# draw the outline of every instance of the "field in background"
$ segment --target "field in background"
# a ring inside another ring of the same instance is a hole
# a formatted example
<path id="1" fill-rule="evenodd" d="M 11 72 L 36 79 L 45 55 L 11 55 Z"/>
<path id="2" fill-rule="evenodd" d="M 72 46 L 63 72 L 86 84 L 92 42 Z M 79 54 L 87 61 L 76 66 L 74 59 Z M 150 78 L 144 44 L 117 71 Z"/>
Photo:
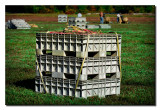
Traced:
<path id="1" fill-rule="evenodd" d="M 35 64 L 35 56 L 36 36 L 36 32 L 53 31 L 62 31 L 66 25 L 66 23 L 59 23 L 56 21 L 57 17 L 46 14 L 38 15 L 26 15 L 22 14 L 14 15 L 6 14 L 6 20 L 13 18 L 24 18 L 28 23 L 35 24 L 39 26 L 39 28 L 33 28 L 29 30 L 22 30 L 6 29 L 5 44 L 6 47 L 5 52 L 5 62 L 6 70 L 5 74 L 6 78 L 6 90 L 5 88 L 6 96 L 6 105 L 25 105 L 23 104 L 36 105 L 42 104 L 51 105 L 155 105 L 155 84 L 156 80 L 155 65 L 155 21 L 153 16 L 133 16 L 126 15 L 131 19 L 129 24 L 116 24 L 116 19 L 111 25 L 112 29 L 102 29 L 101 32 L 107 33 L 113 31 L 118 33 L 122 35 L 122 79 L 121 94 L 118 96 L 108 96 L 105 98 L 91 97 L 86 99 L 82 99 L 71 97 L 55 96 L 55 95 L 35 93 L 34 90 Z M 90 23 L 95 24 L 99 24 L 99 17 L 94 15 L 92 16 L 96 19 L 91 19 Z M 88 18 L 90 21 L 91 14 Z M 92 31 L 97 31 L 96 29 Z"/>
<path id="2" fill-rule="evenodd" d="M 40 21 L 46 21 L 59 23 L 56 21 L 58 21 L 58 17 L 57 16 L 59 15 L 55 14 L 33 14 L 27 13 L 29 14 L 25 13 L 21 14 L 17 13 L 18 14 L 6 14 L 6 18 L 5 21 L 15 18 L 19 19 L 17 18 L 25 19 L 27 21 L 35 21 L 33 22 L 37 21 L 35 22 Z M 151 22 L 153 23 L 155 20 L 155 19 L 154 15 L 139 15 L 127 14 L 123 14 L 122 13 L 123 17 L 128 17 L 130 22 L 136 22 L 140 23 Z M 87 17 L 87 21 L 91 23 L 94 22 L 100 23 L 98 22 L 100 22 L 99 13 L 96 13 L 92 14 L 86 14 L 81 16 L 86 17 Z M 107 14 L 104 16 L 109 17 L 110 17 L 110 18 L 112 22 L 116 22 L 117 18 L 116 19 L 117 15 L 115 14 Z M 78 16 L 75 14 L 71 14 L 73 15 L 68 15 L 68 17 L 74 17 Z"/>

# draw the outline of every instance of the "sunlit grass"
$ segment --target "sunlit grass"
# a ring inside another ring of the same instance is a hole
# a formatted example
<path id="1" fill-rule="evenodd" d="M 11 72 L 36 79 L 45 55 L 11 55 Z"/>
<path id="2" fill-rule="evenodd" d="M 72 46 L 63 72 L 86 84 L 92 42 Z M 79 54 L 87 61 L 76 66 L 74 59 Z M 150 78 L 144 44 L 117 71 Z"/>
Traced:
<path id="1" fill-rule="evenodd" d="M 118 96 L 107 96 L 106 98 L 102 98 L 94 97 L 86 99 L 81 99 L 72 97 L 54 96 L 56 95 L 34 93 L 34 88 L 35 66 L 35 60 L 36 62 L 35 56 L 36 36 L 36 32 L 57 31 L 62 31 L 65 27 L 67 23 L 61 23 L 59 24 L 55 22 L 28 22 L 33 23 L 39 26 L 39 28 L 33 28 L 29 30 L 11 30 L 7 29 L 6 32 L 6 55 L 5 53 L 6 59 L 6 91 L 6 105 L 23 104 L 27 104 L 31 105 L 36 104 L 36 105 L 40 104 L 67 105 L 155 105 L 155 25 L 151 23 L 139 24 L 136 23 L 132 24 L 121 24 L 123 25 L 115 24 L 111 24 L 112 28 L 110 29 L 102 29 L 101 32 L 107 33 L 113 31 L 118 33 L 122 35 L 122 57 L 121 55 L 122 61 L 122 78 L 121 94 Z M 92 31 L 97 31 L 96 29 Z"/>

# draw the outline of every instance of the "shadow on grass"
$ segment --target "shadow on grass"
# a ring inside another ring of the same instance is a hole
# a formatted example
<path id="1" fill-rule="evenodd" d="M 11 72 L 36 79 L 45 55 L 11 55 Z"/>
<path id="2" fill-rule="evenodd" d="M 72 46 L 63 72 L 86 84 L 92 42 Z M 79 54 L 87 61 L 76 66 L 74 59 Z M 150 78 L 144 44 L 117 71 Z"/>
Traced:
<path id="1" fill-rule="evenodd" d="M 145 43 L 143 44 L 151 45 L 155 45 L 155 43 Z"/>
<path id="2" fill-rule="evenodd" d="M 19 81 L 15 83 L 14 84 L 14 85 L 28 89 L 30 89 L 34 91 L 35 91 L 35 79 L 29 79 L 25 80 Z"/>

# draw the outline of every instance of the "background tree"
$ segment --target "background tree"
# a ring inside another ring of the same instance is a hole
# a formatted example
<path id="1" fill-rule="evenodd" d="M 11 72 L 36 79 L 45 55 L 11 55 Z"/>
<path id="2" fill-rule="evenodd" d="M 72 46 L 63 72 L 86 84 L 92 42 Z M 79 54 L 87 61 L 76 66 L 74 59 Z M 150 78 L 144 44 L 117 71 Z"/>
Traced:
<path id="1" fill-rule="evenodd" d="M 91 13 L 96 12 L 96 7 L 94 6 L 89 6 L 88 9 Z"/>
<path id="2" fill-rule="evenodd" d="M 91 5 L 93 6 L 80 5 L 79 7 L 79 5 L 75 6 L 77 5 L 74 5 L 70 6 L 72 5 L 67 6 L 63 5 L 58 5 L 52 6 L 54 5 L 49 6 L 41 5 L 25 6 L 22 5 L 20 6 L 7 5 L 6 8 L 6 12 L 13 13 L 62 13 L 71 14 L 75 14 L 79 12 L 80 12 L 84 14 L 89 12 L 93 13 L 102 11 L 106 13 L 154 13 L 155 11 L 155 7 L 154 5 L 142 6 L 121 6 L 123 5 L 119 6 L 110 6 L 104 5 L 106 6 L 99 5 L 101 6 L 95 5 L 96 6 Z"/>
<path id="3" fill-rule="evenodd" d="M 83 13 L 84 14 L 88 12 L 87 6 L 78 6 L 78 12 Z"/>

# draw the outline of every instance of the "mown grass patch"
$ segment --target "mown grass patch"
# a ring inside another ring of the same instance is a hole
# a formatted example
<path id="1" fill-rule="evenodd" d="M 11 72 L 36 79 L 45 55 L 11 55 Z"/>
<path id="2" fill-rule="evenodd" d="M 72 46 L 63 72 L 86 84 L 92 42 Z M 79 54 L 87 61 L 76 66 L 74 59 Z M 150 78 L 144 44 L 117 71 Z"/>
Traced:
<path id="1" fill-rule="evenodd" d="M 65 96 L 59 96 L 47 94 L 40 93 L 36 93 L 32 90 L 28 88 L 27 89 L 19 86 L 11 85 L 6 89 L 6 104 L 13 105 L 54 105 L 152 105 L 155 103 L 155 99 L 152 97 L 156 97 L 155 96 L 154 88 L 149 86 L 140 86 L 130 85 L 122 86 L 121 93 L 120 95 L 116 96 L 117 95 L 108 96 L 105 98 L 100 98 L 96 96 L 92 97 L 88 97 L 87 99 L 81 98 L 77 98 Z"/>
<path id="2" fill-rule="evenodd" d="M 6 69 L 6 103 L 8 105 L 23 105 L 27 104 L 32 105 L 88 105 L 155 105 L 155 25 L 151 23 L 139 24 L 133 23 L 135 24 L 111 24 L 112 28 L 110 29 L 102 29 L 101 32 L 107 33 L 113 31 L 118 33 L 122 35 L 122 74 L 123 74 L 122 78 L 121 94 L 118 96 L 108 96 L 105 98 L 91 97 L 87 99 L 83 99 L 79 98 L 58 96 L 47 94 L 34 93 L 35 62 L 36 60 L 35 57 L 36 35 L 36 32 L 55 31 L 61 31 L 66 27 L 66 23 L 55 24 L 54 22 L 28 22 L 33 23 L 39 26 L 39 28 L 33 28 L 29 30 L 12 30 L 6 29 L 6 51 L 5 55 L 6 59 L 5 63 Z M 92 31 L 97 31 L 96 29 Z"/>

